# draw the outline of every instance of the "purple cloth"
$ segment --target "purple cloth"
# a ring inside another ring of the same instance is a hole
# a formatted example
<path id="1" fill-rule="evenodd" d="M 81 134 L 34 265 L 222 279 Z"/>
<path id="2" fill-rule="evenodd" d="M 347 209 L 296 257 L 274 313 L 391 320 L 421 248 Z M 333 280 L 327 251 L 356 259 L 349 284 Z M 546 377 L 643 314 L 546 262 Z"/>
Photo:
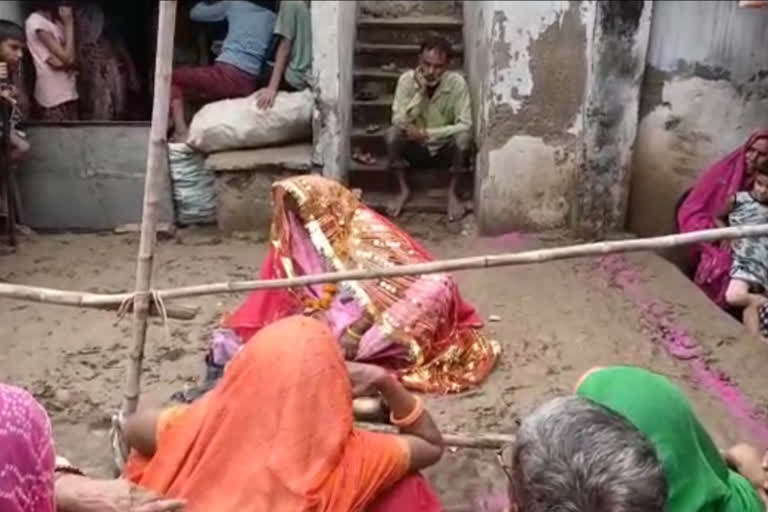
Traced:
<path id="1" fill-rule="evenodd" d="M 26 391 L 0 383 L 0 512 L 55 512 L 54 489 L 55 454 L 50 421 L 43 407 Z"/>

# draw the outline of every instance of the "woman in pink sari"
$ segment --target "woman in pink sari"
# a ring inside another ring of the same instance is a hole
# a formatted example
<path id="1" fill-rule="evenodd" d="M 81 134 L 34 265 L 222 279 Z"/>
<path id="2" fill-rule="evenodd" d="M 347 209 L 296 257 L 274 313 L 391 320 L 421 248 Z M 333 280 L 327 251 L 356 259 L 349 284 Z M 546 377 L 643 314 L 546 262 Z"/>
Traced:
<path id="1" fill-rule="evenodd" d="M 760 130 L 752 134 L 744 145 L 710 167 L 701 177 L 682 203 L 677 213 L 677 221 L 679 229 L 682 233 L 715 228 L 715 216 L 729 197 L 738 192 L 749 188 L 756 168 L 768 159 L 768 130 Z M 731 250 L 719 243 L 703 243 L 693 246 L 692 256 L 696 266 L 694 281 L 709 297 L 721 307 L 725 306 L 724 294 L 728 283 L 731 264 Z"/>

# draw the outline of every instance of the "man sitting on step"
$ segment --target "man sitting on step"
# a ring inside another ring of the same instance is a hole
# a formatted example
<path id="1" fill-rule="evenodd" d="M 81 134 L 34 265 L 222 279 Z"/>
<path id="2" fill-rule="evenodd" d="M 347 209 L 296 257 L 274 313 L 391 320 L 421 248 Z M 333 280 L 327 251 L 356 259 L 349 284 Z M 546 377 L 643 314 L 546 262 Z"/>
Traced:
<path id="1" fill-rule="evenodd" d="M 450 221 L 461 219 L 465 213 L 465 208 L 456 191 L 459 174 L 467 169 L 472 140 L 472 116 L 469 91 L 465 80 L 459 72 L 447 71 L 451 58 L 451 44 L 443 38 L 432 38 L 422 44 L 417 67 L 402 74 L 398 80 L 392 110 L 392 124 L 387 133 L 387 141 L 389 166 L 396 174 L 400 189 L 399 195 L 390 205 L 388 211 L 391 216 L 398 217 L 409 198 L 410 191 L 401 161 L 406 160 L 410 168 L 449 168 L 450 172 L 447 213 Z"/>

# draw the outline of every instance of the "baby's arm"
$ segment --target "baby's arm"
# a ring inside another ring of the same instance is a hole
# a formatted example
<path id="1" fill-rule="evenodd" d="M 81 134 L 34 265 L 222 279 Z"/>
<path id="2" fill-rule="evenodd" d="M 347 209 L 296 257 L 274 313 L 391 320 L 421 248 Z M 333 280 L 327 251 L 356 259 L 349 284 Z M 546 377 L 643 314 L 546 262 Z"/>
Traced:
<path id="1" fill-rule="evenodd" d="M 731 195 L 726 201 L 722 209 L 717 212 L 714 219 L 715 226 L 719 228 L 723 228 L 728 226 L 728 217 L 733 209 L 735 200 L 735 196 Z"/>

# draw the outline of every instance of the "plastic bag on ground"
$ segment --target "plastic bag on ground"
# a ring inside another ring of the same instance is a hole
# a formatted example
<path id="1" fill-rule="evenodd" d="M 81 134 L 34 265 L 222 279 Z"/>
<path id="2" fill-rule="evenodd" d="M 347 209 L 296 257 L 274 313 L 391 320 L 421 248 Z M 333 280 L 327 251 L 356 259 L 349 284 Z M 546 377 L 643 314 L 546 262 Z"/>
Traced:
<path id="1" fill-rule="evenodd" d="M 267 110 L 262 110 L 256 105 L 255 94 L 244 98 L 224 100 L 206 105 L 196 114 L 192 121 L 187 142 L 190 146 L 205 153 L 270 146 L 309 139 L 312 133 L 311 123 L 314 100 L 311 90 L 297 92 L 281 92 L 277 94 L 273 107 Z"/>
<path id="2" fill-rule="evenodd" d="M 213 173 L 206 169 L 204 155 L 183 143 L 170 143 L 169 148 L 169 161 L 177 223 L 184 225 L 213 223 L 216 219 L 216 203 L 214 179 Z"/>

